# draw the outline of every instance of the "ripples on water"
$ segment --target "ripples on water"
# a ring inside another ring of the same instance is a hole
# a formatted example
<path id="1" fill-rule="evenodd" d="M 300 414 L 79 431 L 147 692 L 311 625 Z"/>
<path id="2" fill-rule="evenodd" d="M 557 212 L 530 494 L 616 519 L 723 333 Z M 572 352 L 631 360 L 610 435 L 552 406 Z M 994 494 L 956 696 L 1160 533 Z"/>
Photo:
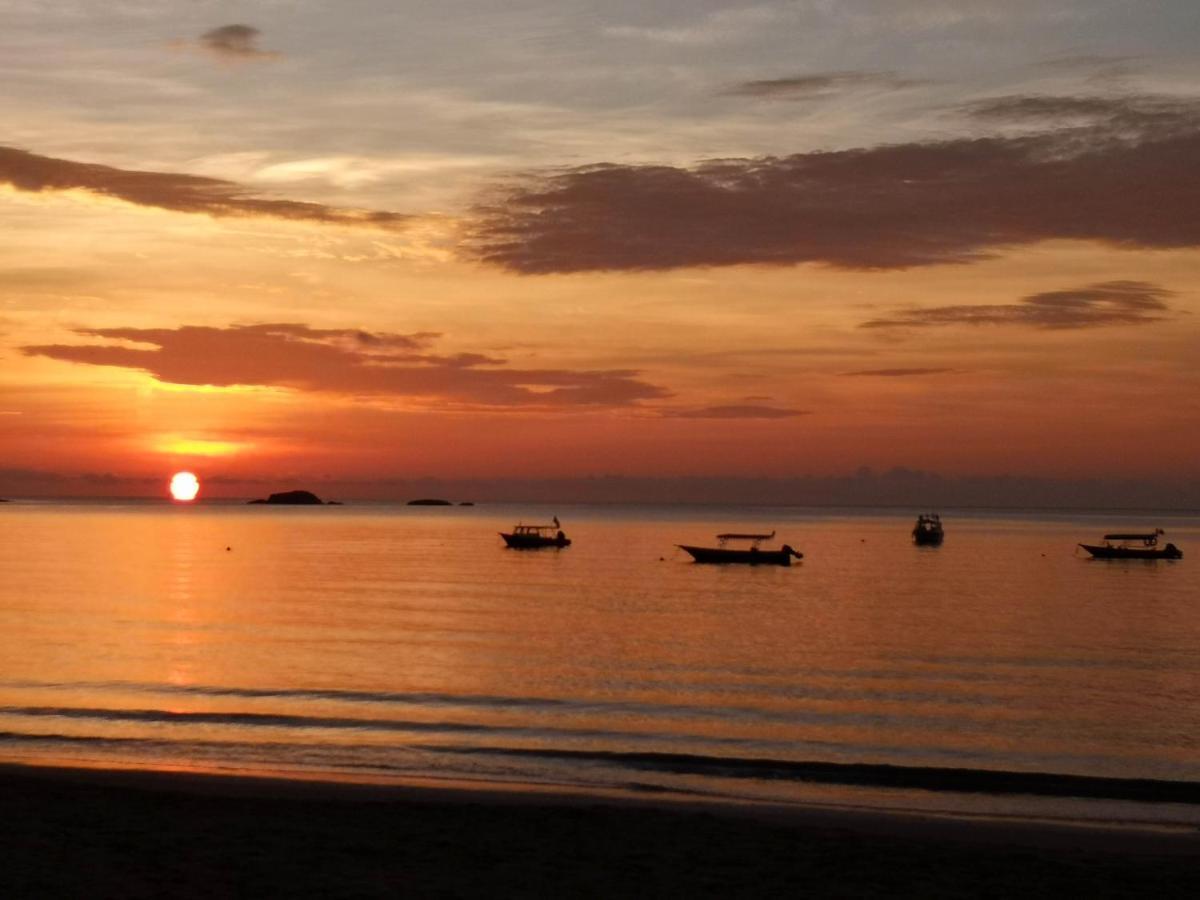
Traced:
<path id="1" fill-rule="evenodd" d="M 13 504 L 0 510 L 0 753 L 9 759 L 324 775 L 498 781 L 924 808 L 1200 822 L 1200 789 L 1188 783 L 1200 783 L 1200 579 L 1192 557 L 1200 552 L 1200 518 L 946 514 L 947 542 L 938 549 L 910 545 L 911 515 L 780 510 L 422 509 L 382 506 L 299 509 L 228 506 Z M 717 530 L 772 526 L 806 558 L 793 568 L 698 567 L 672 545 L 708 542 Z M 1074 555 L 1074 545 L 1109 529 L 1160 526 L 1186 551 L 1181 563 L 1095 562 Z M 557 511 L 576 544 L 565 551 L 507 552 L 495 532 L 516 522 L 546 519 Z M 1039 775 L 988 776 L 983 771 L 1081 776 L 1046 780 Z"/>

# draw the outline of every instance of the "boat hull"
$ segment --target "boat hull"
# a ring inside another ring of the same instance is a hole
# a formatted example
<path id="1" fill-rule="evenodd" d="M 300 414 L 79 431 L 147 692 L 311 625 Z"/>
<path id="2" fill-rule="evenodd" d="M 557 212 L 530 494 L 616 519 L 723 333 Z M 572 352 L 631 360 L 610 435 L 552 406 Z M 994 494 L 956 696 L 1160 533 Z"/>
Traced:
<path id="1" fill-rule="evenodd" d="M 522 534 L 500 533 L 508 548 L 517 549 L 563 548 L 571 545 L 571 540 L 565 536 L 548 537 L 532 534 Z"/>
<path id="2" fill-rule="evenodd" d="M 1171 559 L 1181 559 L 1183 555 L 1181 551 L 1173 545 L 1163 548 L 1145 548 L 1101 546 L 1079 544 L 1079 546 L 1089 553 L 1094 559 L 1133 559 L 1142 560 Z"/>
<path id="3" fill-rule="evenodd" d="M 790 550 L 774 550 L 707 548 L 684 545 L 676 545 L 693 557 L 696 563 L 715 564 L 737 564 L 790 566 L 794 554 L 797 559 L 801 556 Z"/>
<path id="4" fill-rule="evenodd" d="M 939 531 L 915 530 L 912 533 L 912 537 L 915 544 L 923 546 L 938 546 L 942 544 L 944 539 L 944 534 Z"/>

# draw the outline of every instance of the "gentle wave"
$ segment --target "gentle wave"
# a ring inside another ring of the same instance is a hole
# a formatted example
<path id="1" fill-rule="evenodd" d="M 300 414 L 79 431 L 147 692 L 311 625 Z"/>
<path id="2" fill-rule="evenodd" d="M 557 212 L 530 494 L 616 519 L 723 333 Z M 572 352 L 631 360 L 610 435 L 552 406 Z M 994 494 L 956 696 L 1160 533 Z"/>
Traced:
<path id="1" fill-rule="evenodd" d="M 780 780 L 965 793 L 1008 794 L 1167 803 L 1200 804 L 1200 782 L 1104 777 L 1048 773 L 956 768 L 719 757 L 685 754 L 480 747 L 424 747 L 420 749 L 456 754 L 525 757 L 608 764 L 639 770 L 683 775 L 766 780 Z"/>
<path id="2" fill-rule="evenodd" d="M 55 690 L 73 689 L 185 695 L 212 697 L 230 697 L 246 699 L 317 700 L 406 705 L 422 705 L 544 707 L 551 708 L 572 705 L 573 701 L 545 698 L 437 693 L 433 692 L 400 692 L 323 689 L 282 689 L 221 686 L 156 684 L 135 682 L 94 682 L 72 683 L 24 681 L 20 682 L 0 682 L 0 687 Z"/>
<path id="3" fill-rule="evenodd" d="M 961 794 L 1009 795 L 1200 806 L 1200 783 L 1176 780 L 1108 777 L 962 767 L 908 766 L 885 764 L 841 763 L 679 753 L 610 751 L 481 746 L 416 745 L 394 749 L 403 754 L 546 761 L 599 765 L 611 770 L 673 776 L 698 776 L 707 778 L 834 785 Z M 303 764 L 305 754 L 320 753 L 310 761 L 343 769 L 415 774 L 428 770 L 422 763 L 402 764 L 394 758 L 355 758 L 367 748 L 353 745 L 335 745 L 318 748 L 287 742 L 188 741 L 184 743 L 144 737 L 117 737 L 0 731 L 0 744 L 61 744 L 100 748 L 127 748 L 176 754 L 215 752 L 219 757 L 232 761 L 242 756 L 259 760 L 273 757 Z M 632 783 L 622 778 L 611 783 L 664 792 L 687 792 L 683 786 Z"/>
<path id="4" fill-rule="evenodd" d="M 760 707 L 751 706 L 644 703 L 590 699 L 586 700 L 526 696 L 419 692 L 365 691 L 337 689 L 289 689 L 127 682 L 72 682 L 3 681 L 0 687 L 28 690 L 77 690 L 276 700 L 321 700 L 352 703 L 495 708 L 511 707 L 588 712 L 686 712 L 717 717 L 768 714 Z M 878 700 L 901 703 L 929 703 L 978 706 L 1010 704 L 1011 698 L 1002 694 L 967 693 L 960 695 L 930 691 L 886 690 L 877 688 L 814 686 L 797 684 L 793 681 L 771 685 L 726 683 L 717 681 L 682 683 L 673 680 L 625 680 L 618 686 L 628 691 L 667 692 L 675 694 L 731 695 L 780 700 Z M 911 673 L 837 672 L 839 678 L 899 679 L 912 677 Z"/>
<path id="5" fill-rule="evenodd" d="M 684 732 L 654 733 L 640 731 L 632 733 L 608 729 L 550 728 L 538 726 L 496 725 L 460 722 L 443 722 L 246 712 L 219 712 L 35 706 L 0 706 L 0 715 L 140 722 L 215 724 L 242 726 L 400 731 L 430 731 L 493 732 L 526 735 L 554 734 L 581 737 L 630 737 L 669 740 L 684 737 Z M 589 704 L 571 704 L 559 702 L 553 708 L 577 713 L 592 711 L 633 714 L 646 719 L 731 719 L 744 723 L 756 720 L 764 723 L 798 725 L 847 725 L 857 727 L 899 726 L 941 730 L 961 734 L 990 732 L 995 726 L 990 719 L 925 715 L 909 711 L 903 713 L 797 710 L 782 712 L 748 708 L 742 709 L 689 706 L 616 704 L 589 708 Z M 1007 717 L 1008 724 L 1020 721 L 1020 717 Z"/>
<path id="6" fill-rule="evenodd" d="M 163 724 L 199 724 L 302 729 L 347 729 L 363 731 L 494 733 L 528 736 L 544 733 L 545 730 L 521 726 L 503 726 L 453 722 L 432 722 L 293 715 L 264 713 L 224 712 L 187 712 L 164 710 L 109 709 L 68 707 L 0 707 L 0 715 L 40 718 L 58 718 Z M 581 730 L 572 733 L 587 737 L 604 736 L 611 733 L 599 730 Z"/>
<path id="7" fill-rule="evenodd" d="M 189 712 L 165 710 L 62 707 L 0 707 L 0 716 L 37 719 L 60 718 L 71 720 L 142 723 L 154 725 L 217 725 L 252 728 L 278 728 L 302 731 L 315 729 L 339 731 L 427 734 L 465 734 L 519 737 L 540 740 L 604 740 L 621 743 L 692 743 L 697 739 L 691 734 L 648 731 L 632 732 L 614 729 L 550 727 L 531 725 L 510 725 L 469 722 L 404 720 L 237 712 Z M 748 742 L 734 737 L 711 736 L 703 738 L 705 742 L 716 745 L 744 746 Z M 776 744 L 781 742 L 759 742 L 754 744 Z"/>

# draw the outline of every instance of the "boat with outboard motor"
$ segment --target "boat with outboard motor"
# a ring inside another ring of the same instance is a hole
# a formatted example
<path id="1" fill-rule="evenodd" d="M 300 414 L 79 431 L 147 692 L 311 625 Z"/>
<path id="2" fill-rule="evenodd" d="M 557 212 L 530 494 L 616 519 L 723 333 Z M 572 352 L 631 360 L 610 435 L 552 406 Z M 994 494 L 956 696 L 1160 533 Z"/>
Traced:
<path id="1" fill-rule="evenodd" d="M 933 513 L 919 514 L 911 534 L 915 545 L 936 546 L 941 545 L 944 539 L 944 530 L 938 514 Z"/>
<path id="2" fill-rule="evenodd" d="M 1183 553 L 1174 543 L 1168 543 L 1163 547 L 1158 547 L 1158 538 L 1165 533 L 1161 528 L 1148 533 L 1113 533 L 1103 535 L 1104 545 L 1078 544 L 1095 559 L 1138 559 L 1147 560 L 1166 559 L 1171 560 L 1182 559 Z"/>
<path id="3" fill-rule="evenodd" d="M 792 558 L 802 559 L 803 555 L 785 543 L 778 549 L 760 549 L 760 543 L 774 538 L 775 532 L 767 534 L 725 533 L 716 535 L 719 547 L 713 548 L 684 545 L 676 545 L 690 555 L 696 563 L 723 564 L 777 565 L 790 566 Z M 749 547 L 726 547 L 729 541 L 748 542 Z"/>
<path id="4" fill-rule="evenodd" d="M 508 548 L 515 549 L 563 548 L 571 545 L 571 540 L 565 536 L 557 517 L 553 517 L 552 524 L 546 525 L 535 525 L 517 524 L 510 533 L 500 533 Z"/>

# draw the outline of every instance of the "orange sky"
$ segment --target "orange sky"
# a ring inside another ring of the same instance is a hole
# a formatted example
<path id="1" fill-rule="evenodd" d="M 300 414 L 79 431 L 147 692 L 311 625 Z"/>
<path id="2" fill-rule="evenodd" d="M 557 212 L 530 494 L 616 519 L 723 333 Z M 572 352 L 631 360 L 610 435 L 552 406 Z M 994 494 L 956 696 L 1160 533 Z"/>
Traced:
<path id="1" fill-rule="evenodd" d="M 251 27 L 234 4 L 131 4 L 106 17 L 72 2 L 51 14 L 22 3 L 10 13 L 0 171 L 0 494 L 87 492 L 157 493 L 169 472 L 189 467 L 235 496 L 258 491 L 237 483 L 327 478 L 369 485 L 394 478 L 538 479 L 596 475 L 793 477 L 906 466 L 945 474 L 1107 479 L 1159 473 L 1200 480 L 1200 293 L 1200 69 L 1189 50 L 1197 26 L 1185 3 L 1132 13 L 1116 4 L 1015 4 L 1001 15 L 985 4 L 847 2 L 838 14 L 816 3 L 614 5 L 600 13 L 535 2 L 507 14 L 480 2 L 459 19 L 355 0 L 353 18 L 307 7 L 266 9 Z"/>

